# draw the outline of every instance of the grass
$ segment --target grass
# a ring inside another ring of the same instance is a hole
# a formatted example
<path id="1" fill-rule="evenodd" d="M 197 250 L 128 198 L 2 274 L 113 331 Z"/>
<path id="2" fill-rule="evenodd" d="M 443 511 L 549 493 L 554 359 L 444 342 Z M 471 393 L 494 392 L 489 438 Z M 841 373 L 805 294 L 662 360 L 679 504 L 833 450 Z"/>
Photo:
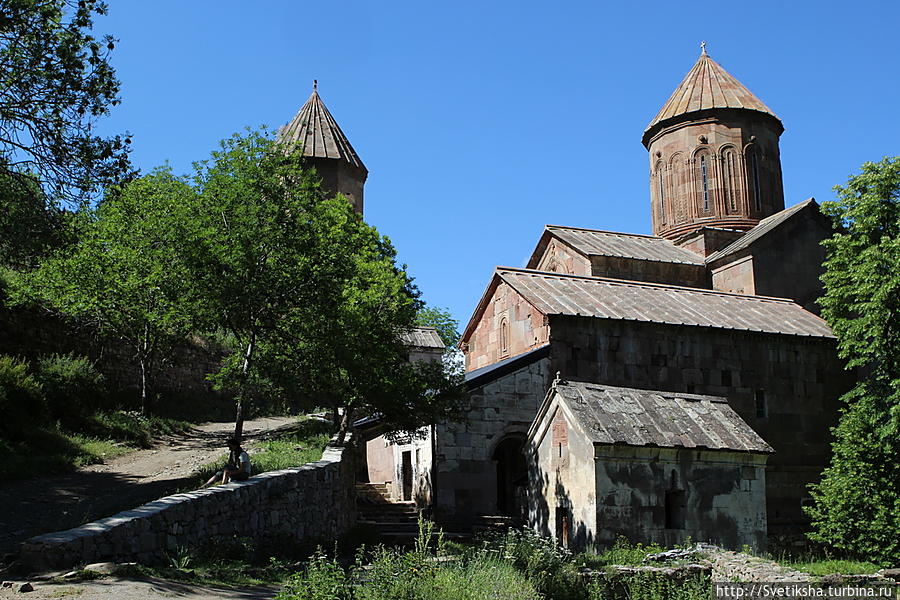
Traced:
<path id="1" fill-rule="evenodd" d="M 270 437 L 248 445 L 251 456 L 252 469 L 254 474 L 294 467 L 320 460 L 324 449 L 332 436 L 332 423 L 302 416 L 296 426 L 287 431 L 277 432 Z M 227 463 L 228 454 L 224 452 L 217 461 L 203 465 L 197 475 L 203 482 Z"/>
<path id="2" fill-rule="evenodd" d="M 182 421 L 152 417 L 143 417 L 135 413 L 115 412 L 106 412 L 96 414 L 85 419 L 77 432 L 66 431 L 56 427 L 40 427 L 19 433 L 16 440 L 0 438 L 0 451 L 6 457 L 0 464 L 0 479 L 25 479 L 31 477 L 64 472 L 88 465 L 100 463 L 138 448 L 148 448 L 154 439 L 161 435 L 184 432 L 190 428 L 190 424 Z"/>
<path id="3" fill-rule="evenodd" d="M 783 558 L 777 561 L 783 566 L 798 571 L 804 572 L 814 576 L 823 576 L 833 574 L 853 575 L 858 574 L 872 574 L 881 569 L 879 565 L 866 561 L 807 555 L 797 557 Z"/>
<path id="4" fill-rule="evenodd" d="M 633 544 L 624 538 L 619 537 L 613 546 L 599 552 L 594 551 L 580 554 L 576 557 L 576 561 L 579 565 L 593 569 L 601 569 L 607 566 L 617 565 L 626 566 L 641 566 L 645 557 L 649 554 L 663 552 L 664 548 L 655 544 L 644 545 L 640 543 Z"/>

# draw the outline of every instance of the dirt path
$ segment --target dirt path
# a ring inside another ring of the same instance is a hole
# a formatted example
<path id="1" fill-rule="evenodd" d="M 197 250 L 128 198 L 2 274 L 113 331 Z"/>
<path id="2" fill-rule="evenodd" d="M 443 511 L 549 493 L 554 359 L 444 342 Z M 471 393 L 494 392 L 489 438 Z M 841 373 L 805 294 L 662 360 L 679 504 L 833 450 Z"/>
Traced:
<path id="1" fill-rule="evenodd" d="M 200 482 L 190 477 L 201 465 L 212 461 L 225 452 L 223 439 L 233 428 L 233 423 L 209 423 L 196 427 L 186 435 L 165 437 L 152 449 L 135 451 L 111 460 L 106 464 L 93 465 L 68 474 L 10 482 L 0 482 L 0 555 L 16 551 L 19 543 L 35 535 L 72 528 L 140 505 L 171 493 L 184 486 L 198 486 Z M 288 427 L 295 422 L 295 417 L 269 417 L 246 422 L 244 427 L 245 447 L 252 449 L 253 441 L 274 430 Z"/>
<path id="2" fill-rule="evenodd" d="M 33 583 L 34 591 L 26 593 L 17 592 L 17 587 L 0 589 L 0 599 L 13 598 L 47 599 L 56 598 L 73 598 L 79 600 L 147 600 L 167 598 L 184 598 L 190 600 L 268 600 L 274 598 L 278 590 L 272 587 L 258 586 L 235 588 L 225 588 L 210 586 L 191 585 L 157 579 L 133 580 L 110 577 L 104 579 L 74 583 L 54 583 L 38 581 Z"/>

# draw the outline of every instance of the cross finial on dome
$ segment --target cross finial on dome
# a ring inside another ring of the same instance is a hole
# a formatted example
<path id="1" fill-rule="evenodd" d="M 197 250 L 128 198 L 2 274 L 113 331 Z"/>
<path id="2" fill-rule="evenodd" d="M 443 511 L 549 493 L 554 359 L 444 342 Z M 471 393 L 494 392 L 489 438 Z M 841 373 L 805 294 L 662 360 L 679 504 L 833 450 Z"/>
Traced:
<path id="1" fill-rule="evenodd" d="M 317 92 L 317 83 L 318 85 L 317 79 L 314 79 L 313 86 L 313 91 L 316 92 Z"/>
<path id="2" fill-rule="evenodd" d="M 701 46 L 701 55 L 707 55 L 707 53 L 706 48 L 707 44 L 705 41 L 701 41 L 700 48 Z"/>

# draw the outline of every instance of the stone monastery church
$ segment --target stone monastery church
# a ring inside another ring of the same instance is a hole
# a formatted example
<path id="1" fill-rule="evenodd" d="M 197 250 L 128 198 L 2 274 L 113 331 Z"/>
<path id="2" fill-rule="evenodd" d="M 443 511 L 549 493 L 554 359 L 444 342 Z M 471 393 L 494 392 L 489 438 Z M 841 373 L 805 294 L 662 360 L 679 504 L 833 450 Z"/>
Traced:
<path id="1" fill-rule="evenodd" d="M 518 518 L 567 545 L 611 543 L 617 536 L 672 545 L 689 537 L 733 547 L 764 547 L 769 537 L 802 533 L 809 484 L 817 481 L 829 455 L 829 428 L 837 422 L 838 399 L 852 381 L 837 357 L 835 336 L 817 313 L 824 240 L 832 231 L 813 198 L 785 209 L 779 149 L 783 124 L 774 112 L 704 51 L 643 133 L 642 142 L 648 152 L 652 236 L 547 224 L 525 268 L 497 267 L 461 336 L 470 398 L 466 421 L 429 427 L 425 439 L 398 453 L 394 469 L 370 458 L 369 478 L 393 486 L 395 498 L 429 504 L 440 519 L 503 514 Z M 349 196 L 361 213 L 366 169 L 315 92 L 283 134 L 302 144 L 328 186 Z"/>

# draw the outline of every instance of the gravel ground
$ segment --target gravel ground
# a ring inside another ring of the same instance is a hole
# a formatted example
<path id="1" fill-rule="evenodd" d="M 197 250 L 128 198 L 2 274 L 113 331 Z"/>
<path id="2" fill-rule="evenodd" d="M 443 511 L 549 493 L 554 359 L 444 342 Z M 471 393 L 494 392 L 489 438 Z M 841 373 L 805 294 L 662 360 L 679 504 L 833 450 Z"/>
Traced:
<path id="1" fill-rule="evenodd" d="M 190 477 L 199 467 L 225 453 L 223 438 L 232 431 L 233 423 L 207 423 L 196 427 L 187 434 L 163 438 L 153 449 L 135 451 L 111 460 L 107 463 L 89 466 L 67 474 L 20 481 L 0 482 L 0 555 L 16 551 L 22 541 L 40 534 L 68 529 L 132 508 L 166 495 L 186 486 L 199 486 L 200 482 Z M 289 426 L 296 421 L 296 417 L 270 417 L 247 421 L 244 427 L 245 447 L 252 448 L 253 440 L 266 433 Z"/>

